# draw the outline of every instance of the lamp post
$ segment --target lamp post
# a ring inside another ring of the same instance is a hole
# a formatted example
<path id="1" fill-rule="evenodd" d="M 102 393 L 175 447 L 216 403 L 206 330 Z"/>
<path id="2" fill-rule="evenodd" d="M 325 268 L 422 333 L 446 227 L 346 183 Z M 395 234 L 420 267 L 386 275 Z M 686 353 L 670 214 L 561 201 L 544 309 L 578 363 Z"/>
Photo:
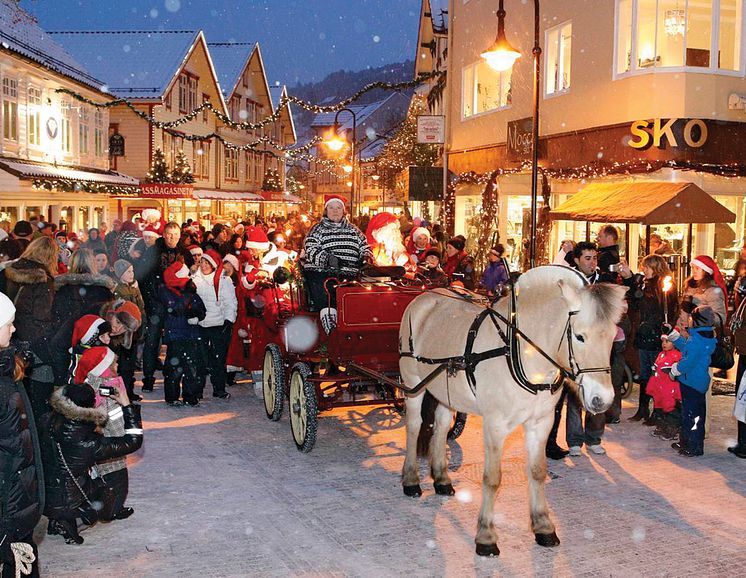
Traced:
<path id="1" fill-rule="evenodd" d="M 340 112 L 347 112 L 351 114 L 352 118 L 352 136 L 350 140 L 351 168 L 350 204 L 350 215 L 354 217 L 355 199 L 355 194 L 356 190 L 355 183 L 355 155 L 356 149 L 355 145 L 356 131 L 356 114 L 351 108 L 343 108 L 335 113 L 333 132 L 333 136 L 324 143 L 333 151 L 339 151 L 345 146 L 346 141 L 338 136 L 338 132 L 340 127 L 338 120 Z"/>
<path id="2" fill-rule="evenodd" d="M 541 60 L 540 33 L 540 0 L 534 0 L 534 45 L 532 51 L 534 60 L 533 81 L 533 112 L 532 135 L 532 163 L 531 186 L 531 222 L 529 259 L 531 269 L 536 265 L 536 245 L 538 198 L 539 116 L 540 64 Z M 497 40 L 480 56 L 494 69 L 500 71 L 506 70 L 511 67 L 520 54 L 506 39 L 504 30 L 505 12 L 503 5 L 505 0 L 499 0 L 499 8 L 497 12 L 498 24 Z"/>

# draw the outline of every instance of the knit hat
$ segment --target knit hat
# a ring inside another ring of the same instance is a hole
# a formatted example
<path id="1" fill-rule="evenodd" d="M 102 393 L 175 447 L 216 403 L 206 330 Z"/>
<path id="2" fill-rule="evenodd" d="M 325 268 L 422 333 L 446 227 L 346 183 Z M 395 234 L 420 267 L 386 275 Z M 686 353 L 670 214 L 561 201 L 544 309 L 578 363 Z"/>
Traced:
<path id="1" fill-rule="evenodd" d="M 442 258 L 441 254 L 439 250 L 435 248 L 430 248 L 424 252 L 422 259 L 424 260 L 425 259 L 429 256 L 433 256 L 437 257 L 440 262 Z"/>
<path id="2" fill-rule="evenodd" d="M 692 319 L 694 323 L 694 326 L 705 327 L 712 327 L 722 324 L 722 320 L 718 319 L 719 317 L 711 307 L 707 306 L 699 306 L 694 309 L 692 313 Z"/>
<path id="3" fill-rule="evenodd" d="M 465 247 L 466 241 L 465 237 L 462 235 L 457 235 L 449 240 L 447 244 L 452 245 L 458 252 L 463 251 Z"/>
<path id="4" fill-rule="evenodd" d="M 225 224 L 218 223 L 213 226 L 212 231 L 213 236 L 216 237 L 222 233 L 226 228 Z"/>
<path id="5" fill-rule="evenodd" d="M 64 387 L 64 396 L 68 398 L 74 405 L 84 408 L 93 408 L 95 404 L 96 394 L 92 387 L 86 383 L 78 383 L 74 384 L 69 384 Z"/>
<path id="6" fill-rule="evenodd" d="M 14 304 L 4 293 L 0 293 L 0 327 L 2 327 L 13 321 L 15 318 L 16 308 Z"/>
<path id="7" fill-rule="evenodd" d="M 33 230 L 31 225 L 28 221 L 22 220 L 16 223 L 13 230 L 13 234 L 19 237 L 27 237 L 33 235 Z"/>
<path id="8" fill-rule="evenodd" d="M 398 223 L 398 220 L 396 216 L 389 212 L 381 212 L 372 217 L 366 229 L 366 237 L 369 245 L 374 246 L 379 242 L 373 237 L 376 231 L 393 223 Z"/>
<path id="9" fill-rule="evenodd" d="M 161 236 L 156 227 L 152 225 L 148 225 L 143 231 L 142 233 L 143 237 L 156 237 L 156 238 Z"/>
<path id="10" fill-rule="evenodd" d="M 83 316 L 75 322 L 71 342 L 72 348 L 78 345 L 87 346 L 92 345 L 99 336 L 111 332 L 110 324 L 97 315 L 89 314 Z"/>
<path id="11" fill-rule="evenodd" d="M 722 274 L 716 262 L 710 257 L 706 255 L 700 255 L 691 260 L 690 264 L 695 265 L 712 276 L 713 279 L 717 285 L 723 292 L 723 299 L 727 300 L 728 291 Z"/>
<path id="12" fill-rule="evenodd" d="M 119 299 L 114 301 L 106 313 L 107 320 L 111 316 L 116 317 L 119 322 L 127 329 L 122 338 L 122 345 L 127 349 L 131 348 L 133 335 L 140 327 L 142 322 L 142 314 L 137 306 L 133 303 L 124 299 Z"/>
<path id="13" fill-rule="evenodd" d="M 237 257 L 236 256 L 231 254 L 227 254 L 223 259 L 223 262 L 226 262 L 230 263 L 233 267 L 235 271 L 238 271 L 240 267 L 239 261 Z"/>
<path id="14" fill-rule="evenodd" d="M 124 274 L 131 268 L 134 267 L 132 263 L 124 259 L 120 259 L 115 262 L 113 267 L 117 279 L 121 279 Z"/>
<path id="15" fill-rule="evenodd" d="M 74 379 L 76 384 L 80 384 L 85 383 L 89 375 L 100 377 L 112 364 L 115 360 L 116 356 L 112 350 L 104 346 L 97 346 L 86 350 L 81 356 L 75 369 Z"/>
<path id="16" fill-rule="evenodd" d="M 334 202 L 338 202 L 342 204 L 343 209 L 346 208 L 346 200 L 342 197 L 338 195 L 325 195 L 324 198 L 325 202 L 324 209 L 327 209 L 330 203 Z"/>
<path id="17" fill-rule="evenodd" d="M 416 238 L 421 235 L 425 235 L 430 241 L 431 235 L 428 229 L 424 227 L 420 226 L 413 229 L 411 233 L 411 238 L 412 242 L 415 242 Z"/>
<path id="18" fill-rule="evenodd" d="M 179 261 L 176 261 L 169 266 L 164 272 L 163 276 L 166 286 L 171 289 L 183 289 L 189 281 L 189 270 L 185 264 Z"/>
<path id="19" fill-rule="evenodd" d="M 261 227 L 254 226 L 249 228 L 247 232 L 247 239 L 245 245 L 248 249 L 252 249 L 266 251 L 270 248 L 270 244 L 267 235 Z"/>
<path id="20" fill-rule="evenodd" d="M 6 238 L 0 242 L 0 256 L 6 256 L 10 260 L 14 260 L 19 258 L 23 251 L 23 249 L 18 241 L 14 239 L 10 238 Z"/>
<path id="21" fill-rule="evenodd" d="M 222 276 L 222 260 L 218 252 L 213 249 L 210 249 L 203 253 L 202 259 L 206 260 L 215 268 L 213 282 L 216 295 L 219 299 L 219 287 L 220 279 Z"/>

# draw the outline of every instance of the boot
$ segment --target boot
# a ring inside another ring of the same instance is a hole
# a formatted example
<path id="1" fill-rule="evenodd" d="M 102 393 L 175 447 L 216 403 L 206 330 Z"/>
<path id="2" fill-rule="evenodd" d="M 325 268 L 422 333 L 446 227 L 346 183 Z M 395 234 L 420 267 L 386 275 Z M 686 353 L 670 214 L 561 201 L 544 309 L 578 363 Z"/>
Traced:
<path id="1" fill-rule="evenodd" d="M 320 319 L 324 332 L 328 335 L 336 328 L 337 322 L 337 310 L 333 308 L 325 308 L 320 311 Z"/>
<path id="2" fill-rule="evenodd" d="M 650 398 L 646 393 L 646 388 L 647 382 L 645 381 L 640 383 L 639 405 L 636 413 L 627 420 L 630 421 L 637 421 L 646 420 L 649 418 L 650 414 L 649 404 Z"/>
<path id="3" fill-rule="evenodd" d="M 226 386 L 233 386 L 235 385 L 236 371 L 230 371 L 226 373 Z"/>

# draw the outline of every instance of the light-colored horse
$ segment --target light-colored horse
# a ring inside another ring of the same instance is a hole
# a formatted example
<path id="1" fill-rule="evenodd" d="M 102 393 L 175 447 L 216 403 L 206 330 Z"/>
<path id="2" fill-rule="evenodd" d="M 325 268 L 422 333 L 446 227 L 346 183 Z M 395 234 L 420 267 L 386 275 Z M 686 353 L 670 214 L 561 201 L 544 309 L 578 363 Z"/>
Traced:
<path id="1" fill-rule="evenodd" d="M 547 473 L 545 447 L 552 423 L 559 390 L 552 394 L 548 389 L 534 394 L 519 386 L 511 375 L 506 356 L 481 361 L 475 368 L 476 394 L 469 386 L 464 371 L 442 372 L 424 388 L 440 402 L 435 411 L 435 423 L 430 448 L 431 471 L 437 493 L 447 495 L 454 493 L 447 469 L 446 440 L 454 411 L 482 415 L 485 455 L 482 501 L 475 541 L 477 554 L 498 556 L 497 535 L 492 521 L 494 498 L 501 481 L 501 462 L 504 440 L 516 426 L 523 424 L 528 461 L 531 524 L 537 544 L 554 547 L 560 543 L 548 514 L 544 486 Z M 585 408 L 593 413 L 603 412 L 612 404 L 614 393 L 609 373 L 598 369 L 608 368 L 617 323 L 622 313 L 626 288 L 608 284 L 588 285 L 576 271 L 559 265 L 534 268 L 521 276 L 515 287 L 516 299 L 515 324 L 546 354 L 577 377 L 570 384 L 577 392 Z M 464 356 L 468 332 L 481 307 L 458 298 L 444 289 L 419 295 L 406 309 L 401 325 L 400 340 L 404 352 L 410 343 L 415 357 L 431 359 Z M 421 496 L 416 445 L 422 422 L 421 409 L 424 396 L 421 392 L 406 399 L 406 421 L 407 443 L 403 474 L 404 493 L 410 496 Z M 558 369 L 519 338 L 521 358 L 526 376 L 534 383 L 550 383 L 559 375 Z M 413 388 L 432 372 L 436 366 L 402 355 L 400 362 L 400 373 L 405 386 Z M 473 347 L 474 354 L 505 345 L 493 323 L 488 318 L 481 325 Z M 508 318 L 510 298 L 504 298 L 493 307 Z"/>

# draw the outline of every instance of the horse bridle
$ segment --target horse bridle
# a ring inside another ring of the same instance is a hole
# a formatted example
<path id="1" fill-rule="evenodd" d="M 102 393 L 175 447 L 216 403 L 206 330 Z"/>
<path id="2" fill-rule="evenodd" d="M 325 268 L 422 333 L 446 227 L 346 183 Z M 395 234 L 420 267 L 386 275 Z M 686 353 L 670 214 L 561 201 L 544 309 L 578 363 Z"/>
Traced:
<path id="1" fill-rule="evenodd" d="M 568 350 L 568 363 L 570 370 L 565 370 L 569 378 L 579 383 L 577 378 L 582 378 L 582 375 L 590 373 L 602 373 L 611 374 L 611 366 L 581 368 L 575 359 L 572 342 L 573 334 L 571 319 L 580 312 L 577 310 L 569 310 L 564 333 L 567 342 Z M 560 350 L 562 343 L 562 337 L 560 337 L 560 342 L 557 349 Z"/>

